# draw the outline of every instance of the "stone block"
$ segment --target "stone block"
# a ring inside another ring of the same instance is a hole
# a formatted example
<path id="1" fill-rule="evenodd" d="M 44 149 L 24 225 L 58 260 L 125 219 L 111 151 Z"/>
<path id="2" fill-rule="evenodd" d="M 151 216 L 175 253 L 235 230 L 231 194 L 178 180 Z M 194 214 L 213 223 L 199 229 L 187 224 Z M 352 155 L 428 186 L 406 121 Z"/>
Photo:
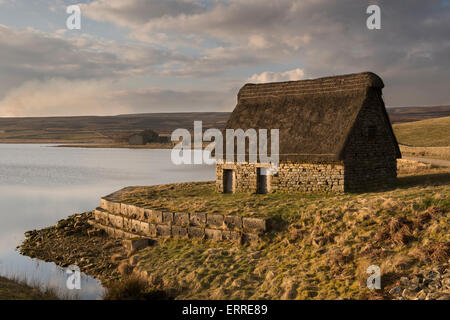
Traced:
<path id="1" fill-rule="evenodd" d="M 138 220 L 143 219 L 144 211 L 144 209 L 140 207 L 133 205 L 125 205 L 126 207 L 125 211 L 126 210 L 128 217 L 134 219 Z"/>
<path id="2" fill-rule="evenodd" d="M 173 237 L 182 238 L 187 238 L 188 236 L 188 231 L 187 227 L 177 226 L 178 225 L 173 225 L 172 228 L 172 235 Z"/>
<path id="3" fill-rule="evenodd" d="M 128 217 L 124 217 L 123 222 L 123 229 L 126 231 L 131 232 L 132 230 L 132 219 L 126 218 Z"/>
<path id="4" fill-rule="evenodd" d="M 217 241 L 221 241 L 222 239 L 222 232 L 221 230 L 211 229 L 205 229 L 205 238 L 211 240 Z"/>
<path id="5" fill-rule="evenodd" d="M 158 224 L 160 225 L 156 225 L 157 232 L 157 236 L 160 237 L 170 237 L 171 235 L 171 225 L 164 225 Z"/>
<path id="6" fill-rule="evenodd" d="M 138 206 L 134 206 L 135 216 L 136 214 L 136 219 L 143 221 L 147 220 L 146 217 L 145 212 L 145 208 Z"/>
<path id="7" fill-rule="evenodd" d="M 109 225 L 108 213 L 102 210 L 97 209 L 94 211 L 94 215 L 95 221 L 104 225 Z"/>
<path id="8" fill-rule="evenodd" d="M 189 224 L 189 213 L 177 212 L 175 213 L 174 214 L 174 225 L 183 226 L 188 226 Z"/>
<path id="9" fill-rule="evenodd" d="M 262 233 L 267 231 L 267 224 L 265 219 L 255 218 L 243 218 L 243 228 L 246 232 L 255 233 Z"/>
<path id="10" fill-rule="evenodd" d="M 141 227 L 141 221 L 135 219 L 131 219 L 131 233 L 137 234 L 140 233 Z"/>
<path id="11" fill-rule="evenodd" d="M 118 215 L 114 215 L 110 214 L 109 217 L 110 225 L 115 228 L 123 229 L 123 217 Z"/>
<path id="12" fill-rule="evenodd" d="M 232 230 L 241 230 L 243 225 L 242 221 L 242 217 L 229 215 L 224 217 L 224 222 L 227 229 Z"/>
<path id="13" fill-rule="evenodd" d="M 100 201 L 100 208 L 104 209 L 105 210 L 109 211 L 110 207 L 109 206 L 109 201 L 103 198 L 101 198 Z"/>
<path id="14" fill-rule="evenodd" d="M 193 226 L 200 226 L 202 227 L 206 226 L 206 214 L 204 213 L 191 213 L 190 216 L 190 224 Z"/>
<path id="15" fill-rule="evenodd" d="M 150 224 L 147 222 L 141 221 L 140 224 L 140 233 L 146 236 L 150 236 Z"/>
<path id="16" fill-rule="evenodd" d="M 110 204 L 111 208 L 111 210 L 107 210 L 114 214 L 121 214 L 121 204 L 118 202 L 111 202 Z"/>
<path id="17" fill-rule="evenodd" d="M 173 224 L 173 221 L 174 217 L 173 212 L 165 211 L 163 211 L 162 214 L 163 220 L 163 224 L 169 224 L 169 225 Z"/>
<path id="18" fill-rule="evenodd" d="M 150 223 L 158 224 L 162 224 L 163 222 L 163 214 L 161 211 L 153 209 L 146 209 L 149 216 L 149 218 L 148 218 Z"/>
<path id="19" fill-rule="evenodd" d="M 121 214 L 126 217 L 130 217 L 129 213 L 128 208 L 129 205 L 124 203 L 121 203 L 120 206 Z"/>
<path id="20" fill-rule="evenodd" d="M 206 216 L 207 222 L 207 226 L 211 228 L 223 228 L 224 224 L 224 216 L 219 214 L 207 214 L 207 218 Z"/>
<path id="21" fill-rule="evenodd" d="M 205 230 L 204 228 L 196 227 L 188 227 L 188 232 L 189 238 L 200 238 L 200 239 L 204 238 L 205 234 Z"/>
<path id="22" fill-rule="evenodd" d="M 230 231 L 222 231 L 222 239 L 225 240 L 240 243 L 242 239 L 242 236 L 240 232 Z"/>
<path id="23" fill-rule="evenodd" d="M 149 231 L 148 235 L 149 237 L 153 237 L 154 238 L 158 236 L 157 227 L 157 225 L 155 224 L 149 223 Z"/>

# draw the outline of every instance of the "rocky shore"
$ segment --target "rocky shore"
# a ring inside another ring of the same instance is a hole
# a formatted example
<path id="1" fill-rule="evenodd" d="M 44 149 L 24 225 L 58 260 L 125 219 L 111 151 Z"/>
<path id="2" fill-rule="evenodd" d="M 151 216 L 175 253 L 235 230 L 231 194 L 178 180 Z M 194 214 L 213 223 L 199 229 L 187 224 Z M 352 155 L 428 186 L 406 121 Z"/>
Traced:
<path id="1" fill-rule="evenodd" d="M 425 270 L 413 276 L 400 278 L 399 284 L 388 292 L 399 300 L 450 300 L 450 273 L 449 264 L 445 264 L 429 270 Z"/>
<path id="2" fill-rule="evenodd" d="M 20 248 L 21 254 L 49 262 L 53 262 L 62 267 L 66 267 L 73 264 L 79 266 L 81 271 L 98 279 L 106 286 L 113 281 L 120 279 L 120 274 L 118 270 L 118 266 L 122 260 L 126 259 L 126 252 L 120 240 L 107 238 L 102 232 L 93 229 L 87 220 L 92 217 L 92 212 L 80 214 L 71 216 L 66 219 L 59 221 L 56 226 L 52 226 L 41 230 L 36 230 L 30 231 L 25 234 L 26 238 Z"/>

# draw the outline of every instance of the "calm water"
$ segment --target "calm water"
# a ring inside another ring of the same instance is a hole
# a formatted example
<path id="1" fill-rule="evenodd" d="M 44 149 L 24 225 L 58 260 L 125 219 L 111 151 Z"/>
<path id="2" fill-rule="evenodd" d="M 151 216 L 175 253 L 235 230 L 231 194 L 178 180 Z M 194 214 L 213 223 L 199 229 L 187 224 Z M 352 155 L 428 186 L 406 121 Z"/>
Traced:
<path id="1" fill-rule="evenodd" d="M 0 144 L 0 275 L 26 281 L 34 286 L 51 287 L 61 294 L 61 296 L 85 299 L 100 299 L 105 291 L 97 280 L 85 275 L 82 276 L 82 289 L 78 291 L 68 291 L 65 284 L 67 277 L 64 270 L 53 264 L 22 256 L 15 249 L 23 240 L 25 231 L 53 225 L 59 220 L 73 214 L 91 210 L 98 206 L 100 197 L 129 185 L 151 185 L 178 182 L 213 180 L 215 173 L 213 166 L 174 166 L 170 160 L 170 150 L 99 149 L 65 148 L 56 148 L 48 145 L 12 144 Z"/>

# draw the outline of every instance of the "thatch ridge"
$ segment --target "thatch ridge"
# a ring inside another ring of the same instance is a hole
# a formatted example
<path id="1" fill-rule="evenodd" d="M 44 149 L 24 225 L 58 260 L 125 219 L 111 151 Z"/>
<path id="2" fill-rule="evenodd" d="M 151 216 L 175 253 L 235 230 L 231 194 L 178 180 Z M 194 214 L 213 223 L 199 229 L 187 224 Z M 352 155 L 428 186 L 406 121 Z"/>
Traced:
<path id="1" fill-rule="evenodd" d="M 259 98 L 267 96 L 292 95 L 299 95 L 319 93 L 331 93 L 352 90 L 359 90 L 371 87 L 378 88 L 383 88 L 384 84 L 381 78 L 372 72 L 366 72 L 362 73 L 352 74 L 330 77 L 326 77 L 315 79 L 259 84 L 254 84 L 248 83 L 239 91 L 238 96 L 239 99 L 246 99 Z"/>

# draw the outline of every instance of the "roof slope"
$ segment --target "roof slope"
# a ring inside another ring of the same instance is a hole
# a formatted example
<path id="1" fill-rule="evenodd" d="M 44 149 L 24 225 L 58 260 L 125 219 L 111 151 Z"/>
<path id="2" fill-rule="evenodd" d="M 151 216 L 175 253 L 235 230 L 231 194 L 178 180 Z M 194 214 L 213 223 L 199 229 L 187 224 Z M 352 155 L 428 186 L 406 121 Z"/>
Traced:
<path id="1" fill-rule="evenodd" d="M 367 96 L 381 90 L 384 86 L 383 81 L 372 72 L 362 73 L 308 80 L 261 84 L 246 84 L 239 92 L 237 105 L 226 125 L 226 129 L 280 129 L 280 160 L 305 161 L 325 161 L 342 160 L 342 152 L 358 114 L 363 106 Z"/>

